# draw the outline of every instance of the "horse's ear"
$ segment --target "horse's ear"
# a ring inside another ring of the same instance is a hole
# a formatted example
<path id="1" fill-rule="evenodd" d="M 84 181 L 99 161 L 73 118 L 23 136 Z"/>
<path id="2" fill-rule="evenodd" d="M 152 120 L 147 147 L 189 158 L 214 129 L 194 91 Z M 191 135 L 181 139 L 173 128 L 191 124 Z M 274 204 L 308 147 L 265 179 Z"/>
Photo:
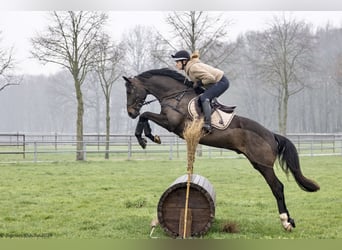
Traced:
<path id="1" fill-rule="evenodd" d="M 124 76 L 122 76 L 125 81 L 130 83 L 130 82 L 129 78 L 128 78 Z"/>

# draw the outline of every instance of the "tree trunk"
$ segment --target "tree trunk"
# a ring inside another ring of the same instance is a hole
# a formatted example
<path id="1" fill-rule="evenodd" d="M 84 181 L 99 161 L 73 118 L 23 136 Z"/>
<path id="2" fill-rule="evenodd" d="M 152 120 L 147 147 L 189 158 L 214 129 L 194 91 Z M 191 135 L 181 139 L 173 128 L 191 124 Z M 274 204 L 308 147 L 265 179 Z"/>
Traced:
<path id="1" fill-rule="evenodd" d="M 110 132 L 110 96 L 107 96 L 106 99 L 106 146 L 105 159 L 109 159 L 109 148 Z"/>
<path id="2" fill-rule="evenodd" d="M 76 160 L 84 160 L 84 156 L 83 133 L 83 121 L 84 107 L 83 98 L 82 94 L 80 81 L 78 79 L 74 79 L 75 83 L 75 87 L 77 100 L 77 113 L 76 130 L 76 134 L 77 144 L 76 149 L 77 151 L 76 156 Z"/>
<path id="3" fill-rule="evenodd" d="M 285 136 L 287 131 L 287 127 L 288 105 L 289 96 L 287 88 L 285 88 L 281 90 L 281 93 L 279 97 L 278 117 L 278 124 L 279 132 L 280 134 Z"/>

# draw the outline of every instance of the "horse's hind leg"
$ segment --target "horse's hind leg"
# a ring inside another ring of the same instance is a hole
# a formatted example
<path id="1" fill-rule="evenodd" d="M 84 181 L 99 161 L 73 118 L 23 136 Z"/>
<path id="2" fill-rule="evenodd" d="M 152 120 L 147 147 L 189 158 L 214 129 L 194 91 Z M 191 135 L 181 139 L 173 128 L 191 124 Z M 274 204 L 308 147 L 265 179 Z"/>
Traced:
<path id="1" fill-rule="evenodd" d="M 252 163 L 255 169 L 257 169 L 263 176 L 271 189 L 273 194 L 276 199 L 279 213 L 281 222 L 285 230 L 290 231 L 295 227 L 295 223 L 293 219 L 290 216 L 285 203 L 284 190 L 284 186 L 276 176 L 273 168 L 271 167 L 264 166 L 256 163 Z"/>

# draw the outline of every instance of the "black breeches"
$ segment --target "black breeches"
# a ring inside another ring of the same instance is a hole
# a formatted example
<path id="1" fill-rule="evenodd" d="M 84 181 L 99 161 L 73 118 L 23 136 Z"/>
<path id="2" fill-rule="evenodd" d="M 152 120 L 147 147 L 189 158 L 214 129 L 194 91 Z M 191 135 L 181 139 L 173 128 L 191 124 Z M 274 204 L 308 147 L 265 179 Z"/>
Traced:
<path id="1" fill-rule="evenodd" d="M 220 81 L 209 87 L 200 97 L 200 101 L 203 102 L 207 99 L 211 100 L 216 97 L 218 97 L 226 91 L 229 87 L 229 83 L 228 79 L 224 76 L 223 76 Z"/>

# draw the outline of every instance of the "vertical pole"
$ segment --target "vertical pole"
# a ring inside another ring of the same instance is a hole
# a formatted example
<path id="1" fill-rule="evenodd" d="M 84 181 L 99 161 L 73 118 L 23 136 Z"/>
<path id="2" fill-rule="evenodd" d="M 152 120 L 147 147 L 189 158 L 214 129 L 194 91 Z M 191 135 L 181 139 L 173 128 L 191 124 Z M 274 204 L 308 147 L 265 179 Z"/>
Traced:
<path id="1" fill-rule="evenodd" d="M 38 162 L 37 161 L 37 143 L 35 140 L 34 145 L 34 163 Z"/>
<path id="2" fill-rule="evenodd" d="M 82 148 L 84 159 L 82 160 L 86 161 L 87 159 L 86 160 L 87 156 L 86 143 L 87 142 L 83 141 L 83 147 Z"/>
<path id="3" fill-rule="evenodd" d="M 179 142 L 178 137 L 175 137 L 176 141 L 176 144 L 177 148 L 176 146 L 177 150 L 177 158 L 179 158 Z"/>
<path id="4" fill-rule="evenodd" d="M 128 147 L 128 160 L 130 160 L 132 155 L 132 151 L 131 153 L 132 147 L 132 141 L 131 136 L 129 136 Z"/>
<path id="5" fill-rule="evenodd" d="M 23 157 L 25 160 L 26 154 L 25 156 L 26 150 L 26 143 L 25 134 L 23 134 Z"/>
<path id="6" fill-rule="evenodd" d="M 335 133 L 333 136 L 333 152 L 335 155 L 335 145 L 336 147 L 335 142 L 336 138 L 335 137 Z"/>
<path id="7" fill-rule="evenodd" d="M 184 225 L 183 234 L 183 238 L 184 240 L 187 236 L 187 226 L 188 220 L 187 222 L 188 216 L 188 210 L 189 196 L 191 180 L 192 173 L 191 169 L 193 169 L 192 167 L 188 169 L 187 187 L 186 192 L 186 198 L 184 214 Z"/>
<path id="8" fill-rule="evenodd" d="M 170 140 L 170 144 L 169 155 L 169 160 L 172 160 L 173 158 L 173 144 L 172 140 Z"/>

